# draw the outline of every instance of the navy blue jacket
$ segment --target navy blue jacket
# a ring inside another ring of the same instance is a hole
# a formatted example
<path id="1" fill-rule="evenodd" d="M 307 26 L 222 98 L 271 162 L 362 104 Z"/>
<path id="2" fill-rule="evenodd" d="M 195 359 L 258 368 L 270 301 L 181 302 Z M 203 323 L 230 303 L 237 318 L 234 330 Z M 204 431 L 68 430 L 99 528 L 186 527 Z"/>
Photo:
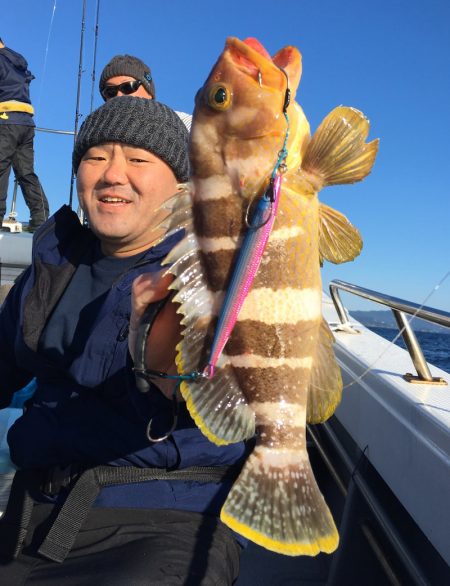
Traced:
<path id="1" fill-rule="evenodd" d="M 14 393 L 36 376 L 37 390 L 28 403 L 24 415 L 15 422 L 8 435 L 12 459 L 19 468 L 31 469 L 74 464 L 90 465 L 105 464 L 146 467 L 177 468 L 235 464 L 243 459 L 245 451 L 244 443 L 219 447 L 209 442 L 198 429 L 182 403 L 178 427 L 170 439 L 160 443 L 150 444 L 146 436 L 146 424 L 153 418 L 152 431 L 156 436 L 161 435 L 169 428 L 172 421 L 172 404 L 156 388 L 143 395 L 135 387 L 127 341 L 132 281 L 141 273 L 160 270 L 160 263 L 177 239 L 176 235 L 149 249 L 142 260 L 114 283 L 87 337 L 84 352 L 73 360 L 66 369 L 58 367 L 39 351 L 39 339 L 52 311 L 70 280 L 84 251 L 94 245 L 95 237 L 89 229 L 81 225 L 75 213 L 65 205 L 34 234 L 32 264 L 9 293 L 0 313 L 0 407 L 8 406 Z M 176 508 L 217 514 L 229 487 L 210 483 L 152 481 L 138 484 L 114 486 L 103 489 L 97 501 L 97 506 Z"/>
<path id="2" fill-rule="evenodd" d="M 28 64 L 24 57 L 11 49 L 5 47 L 0 50 L 0 104 L 11 100 L 31 104 L 29 92 L 29 84 L 35 78 L 28 69 Z M 0 124 L 18 124 L 34 126 L 33 116 L 23 112 L 9 112 L 4 116 L 0 116 Z"/>

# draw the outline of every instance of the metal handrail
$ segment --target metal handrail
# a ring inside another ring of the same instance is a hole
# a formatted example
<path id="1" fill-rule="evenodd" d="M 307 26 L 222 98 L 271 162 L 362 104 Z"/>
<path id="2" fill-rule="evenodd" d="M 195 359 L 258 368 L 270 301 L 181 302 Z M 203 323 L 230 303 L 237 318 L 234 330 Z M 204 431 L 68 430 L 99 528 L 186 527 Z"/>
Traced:
<path id="1" fill-rule="evenodd" d="M 40 127 L 35 127 L 36 132 L 37 131 L 51 133 L 55 134 L 72 135 L 72 136 L 75 134 L 74 131 L 69 131 L 53 129 L 46 128 Z"/>
<path id="2" fill-rule="evenodd" d="M 342 281 L 333 279 L 329 286 L 331 296 L 341 323 L 348 327 L 349 323 L 348 314 L 339 295 L 339 289 L 388 307 L 392 310 L 395 319 L 417 372 L 417 377 L 408 373 L 403 376 L 409 382 L 436 384 L 447 384 L 443 378 L 432 376 L 420 345 L 405 314 L 407 314 L 450 328 L 450 313 L 404 300 Z"/>

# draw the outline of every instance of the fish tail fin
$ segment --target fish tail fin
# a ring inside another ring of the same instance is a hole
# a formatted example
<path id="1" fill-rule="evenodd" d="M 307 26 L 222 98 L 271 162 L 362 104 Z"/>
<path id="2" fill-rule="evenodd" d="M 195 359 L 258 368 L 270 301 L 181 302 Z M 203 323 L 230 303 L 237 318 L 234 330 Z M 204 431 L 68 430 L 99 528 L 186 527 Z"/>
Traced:
<path id="1" fill-rule="evenodd" d="M 306 452 L 303 458 L 301 452 L 291 452 L 289 462 L 284 461 L 284 454 L 265 447 L 257 446 L 246 462 L 239 477 L 233 486 L 221 511 L 221 520 L 233 530 L 269 550 L 289 556 L 306 555 L 314 556 L 321 552 L 331 553 L 337 548 L 339 539 L 337 530 L 329 510 L 315 480 Z"/>
<path id="2" fill-rule="evenodd" d="M 302 169 L 309 177 L 318 190 L 327 185 L 352 183 L 363 180 L 370 172 L 374 163 L 378 149 L 379 139 L 374 140 L 368 143 L 365 142 L 369 131 L 369 121 L 361 112 L 353 108 L 341 106 L 334 109 L 322 122 L 314 134 L 307 148 L 302 164 Z"/>

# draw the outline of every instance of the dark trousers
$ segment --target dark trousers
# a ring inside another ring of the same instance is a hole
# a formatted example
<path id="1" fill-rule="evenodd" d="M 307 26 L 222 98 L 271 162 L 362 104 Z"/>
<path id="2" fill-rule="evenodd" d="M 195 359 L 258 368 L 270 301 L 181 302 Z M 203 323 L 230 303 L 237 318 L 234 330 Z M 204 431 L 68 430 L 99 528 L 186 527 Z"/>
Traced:
<path id="1" fill-rule="evenodd" d="M 0 584 L 11 585 L 42 586 L 230 586 L 237 578 L 241 548 L 230 530 L 217 519 L 186 511 L 133 509 L 91 509 L 86 521 L 78 533 L 75 543 L 64 562 L 58 563 L 43 558 L 37 552 L 52 520 L 53 505 L 35 504 L 22 551 L 15 560 L 10 561 L 0 556 Z M 8 540 L 9 533 L 1 538 Z"/>
<path id="2" fill-rule="evenodd" d="M 26 203 L 30 211 L 30 223 L 33 227 L 37 227 L 47 219 L 49 214 L 48 202 L 39 180 L 34 170 L 34 149 L 33 144 L 35 131 L 33 126 L 7 124 L 0 124 L 0 219 L 5 215 L 8 184 L 11 166 L 19 183 Z"/>

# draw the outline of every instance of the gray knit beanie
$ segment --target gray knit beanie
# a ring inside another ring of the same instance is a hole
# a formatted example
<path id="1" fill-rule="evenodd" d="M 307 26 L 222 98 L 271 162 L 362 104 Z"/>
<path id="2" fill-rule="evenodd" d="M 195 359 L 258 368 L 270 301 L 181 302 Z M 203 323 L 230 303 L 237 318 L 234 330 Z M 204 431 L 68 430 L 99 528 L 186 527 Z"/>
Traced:
<path id="1" fill-rule="evenodd" d="M 141 81 L 148 93 L 154 98 L 156 97 L 155 88 L 150 69 L 143 61 L 136 57 L 128 55 L 118 55 L 113 57 L 103 70 L 99 82 L 100 95 L 106 87 L 106 82 L 111 78 L 117 76 L 127 76 L 132 77 L 137 80 Z"/>
<path id="2" fill-rule="evenodd" d="M 173 171 L 178 181 L 183 182 L 187 181 L 189 176 L 188 143 L 189 134 L 184 124 L 179 117 L 171 108 L 157 101 L 131 96 L 121 96 L 109 100 L 87 117 L 81 127 L 76 139 L 72 158 L 74 172 L 77 172 L 81 159 L 88 149 L 94 146 L 110 142 L 119 142 L 148 150 L 167 163 Z"/>

